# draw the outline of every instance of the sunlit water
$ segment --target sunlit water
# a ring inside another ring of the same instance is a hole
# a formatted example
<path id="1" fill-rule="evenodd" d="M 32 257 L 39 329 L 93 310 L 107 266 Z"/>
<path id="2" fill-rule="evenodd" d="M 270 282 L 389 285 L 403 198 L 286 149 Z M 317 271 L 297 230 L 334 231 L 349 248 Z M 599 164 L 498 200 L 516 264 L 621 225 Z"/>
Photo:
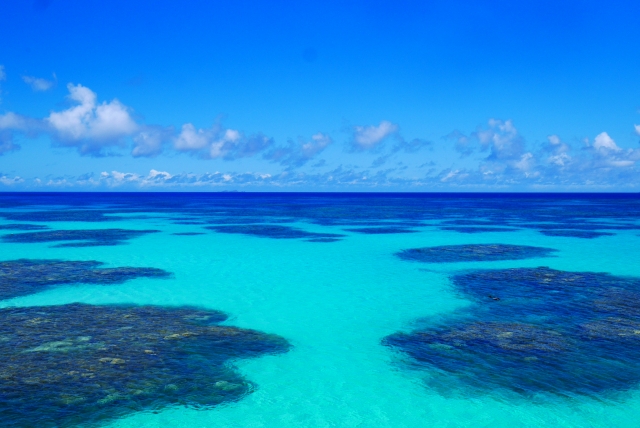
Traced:
<path id="1" fill-rule="evenodd" d="M 370 235 L 343 232 L 348 226 L 323 226 L 301 217 L 288 224 L 312 232 L 346 234 L 342 241 L 326 243 L 308 242 L 302 239 L 279 239 L 213 232 L 198 225 L 176 225 L 171 218 L 183 215 L 179 204 L 173 214 L 166 209 L 157 214 L 151 206 L 145 213 L 155 218 L 135 218 L 112 222 L 33 222 L 57 229 L 93 229 L 98 228 L 157 229 L 162 232 L 134 238 L 123 245 L 73 248 L 52 248 L 52 243 L 0 243 L 1 260 L 29 259 L 99 260 L 110 266 L 134 266 L 162 268 L 175 274 L 171 279 L 140 278 L 116 286 L 84 285 L 57 286 L 43 292 L 0 302 L 1 306 L 57 305 L 78 302 L 97 304 L 130 303 L 174 306 L 193 305 L 224 311 L 231 317 L 224 323 L 284 336 L 294 347 L 288 353 L 238 361 L 236 365 L 243 376 L 257 385 L 256 390 L 239 401 L 203 411 L 173 406 L 157 413 L 141 412 L 109 423 L 113 427 L 440 427 L 597 426 L 636 427 L 640 418 L 640 393 L 634 389 L 614 398 L 557 397 L 540 401 L 491 393 L 467 395 L 457 389 L 446 395 L 429 388 L 424 381 L 429 371 L 408 369 L 405 355 L 380 343 L 384 337 L 399 331 L 410 331 L 421 318 L 443 316 L 469 304 L 450 284 L 449 276 L 466 268 L 549 267 L 559 270 L 605 272 L 617 275 L 640 276 L 640 239 L 638 230 L 615 230 L 615 235 L 588 239 L 545 236 L 533 229 L 522 229 L 515 232 L 466 234 L 438 229 L 433 218 L 426 219 L 418 233 Z M 501 243 L 557 248 L 557 257 L 508 261 L 426 264 L 404 261 L 393 254 L 407 248 L 472 243 Z M 30 206 L 6 205 L 1 211 L 15 212 L 69 207 L 63 196 L 58 205 Z M 266 203 L 264 198 L 248 195 L 241 203 L 254 208 Z M 98 196 L 81 209 L 106 207 Z M 204 235 L 178 236 L 171 233 L 205 231 Z M 173 195 L 158 195 L 170 205 Z M 214 197 L 204 203 L 215 207 L 218 200 Z M 516 204 L 537 204 L 525 198 Z M 474 219 L 474 211 L 463 210 L 465 215 Z M 296 204 L 295 196 L 282 197 Z M 431 201 L 424 199 L 424 206 L 427 211 Z M 37 197 L 30 197 L 30 204 L 38 203 Z M 3 220 L 2 224 L 20 223 L 12 220 Z"/>

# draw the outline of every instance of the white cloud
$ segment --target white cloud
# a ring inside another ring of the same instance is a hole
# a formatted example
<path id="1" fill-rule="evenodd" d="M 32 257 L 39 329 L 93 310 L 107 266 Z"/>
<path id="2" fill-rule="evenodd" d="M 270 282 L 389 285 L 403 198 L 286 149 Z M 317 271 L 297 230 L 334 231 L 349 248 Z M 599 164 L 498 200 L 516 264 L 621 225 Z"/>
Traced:
<path id="1" fill-rule="evenodd" d="M 562 144 L 560 137 L 556 135 L 551 135 L 547 137 L 547 138 L 550 144 L 554 146 L 558 146 Z"/>
<path id="2" fill-rule="evenodd" d="M 636 134 L 640 136 L 640 125 L 634 125 L 635 130 Z"/>
<path id="3" fill-rule="evenodd" d="M 605 132 L 603 132 L 596 136 L 594 141 L 593 146 L 596 150 L 604 150 L 619 151 L 621 150 L 610 136 Z"/>
<path id="4" fill-rule="evenodd" d="M 62 144 L 68 146 L 77 146 L 82 154 L 100 154 L 105 147 L 113 145 L 121 146 L 123 143 L 122 139 L 135 133 L 140 128 L 130 115 L 130 109 L 115 99 L 110 102 L 103 102 L 97 105 L 97 95 L 88 88 L 81 85 L 68 84 L 69 98 L 78 104 L 60 112 L 52 112 L 45 120 L 52 130 L 56 139 Z"/>
<path id="5" fill-rule="evenodd" d="M 0 178 L 0 184 L 6 185 L 7 186 L 11 186 L 17 184 L 23 183 L 24 181 L 25 180 L 18 176 L 11 178 L 5 175 L 1 175 Z"/>
<path id="6" fill-rule="evenodd" d="M 590 164 L 590 168 L 626 168 L 634 166 L 637 161 L 640 160 L 640 149 L 625 149 L 618 146 L 615 142 L 605 131 L 595 137 L 591 151 L 592 156 Z"/>
<path id="7" fill-rule="evenodd" d="M 209 155 L 212 159 L 222 157 L 226 155 L 235 144 L 239 142 L 241 138 L 241 134 L 237 130 L 227 129 L 220 138 L 212 142 L 211 145 Z"/>
<path id="8" fill-rule="evenodd" d="M 174 139 L 174 147 L 180 151 L 197 151 L 202 149 L 209 145 L 212 138 L 213 132 L 209 130 L 205 130 L 201 129 L 197 130 L 193 124 L 188 123 L 183 125 L 180 134 Z"/>
<path id="9" fill-rule="evenodd" d="M 363 150 L 369 150 L 374 148 L 386 138 L 398 131 L 398 126 L 388 121 L 384 120 L 377 126 L 373 125 L 369 126 L 355 126 L 353 132 L 353 145 L 356 149 Z"/>
<path id="10" fill-rule="evenodd" d="M 174 140 L 174 148 L 179 151 L 192 152 L 201 152 L 202 157 L 213 158 L 224 157 L 242 137 L 239 131 L 231 129 L 223 130 L 219 125 L 215 125 L 210 129 L 196 129 L 192 123 L 183 124 L 180 134 Z"/>
<path id="11" fill-rule="evenodd" d="M 223 158 L 227 160 L 233 160 L 239 158 L 252 156 L 272 145 L 273 140 L 262 135 L 256 135 L 249 137 L 245 137 L 241 132 L 231 129 L 223 129 L 220 125 L 215 125 L 209 129 L 197 129 L 191 122 L 183 125 L 181 131 L 173 140 L 174 149 L 183 152 L 189 152 L 208 159 Z"/>
<path id="12" fill-rule="evenodd" d="M 535 164 L 535 159 L 533 154 L 529 152 L 527 152 L 521 156 L 520 160 L 515 163 L 514 166 L 520 170 L 526 172 L 530 171 Z"/>
<path id="13" fill-rule="evenodd" d="M 28 118 L 16 114 L 12 112 L 9 112 L 5 114 L 0 114 L 0 129 L 4 129 L 19 130 L 26 131 L 28 128 Z"/>
<path id="14" fill-rule="evenodd" d="M 133 157 L 154 157 L 162 152 L 165 142 L 170 140 L 173 132 L 172 128 L 164 128 L 157 126 L 144 126 L 133 139 L 134 143 L 133 149 L 131 153 Z"/>
<path id="15" fill-rule="evenodd" d="M 26 83 L 35 91 L 46 91 L 50 89 L 55 85 L 55 81 L 51 81 L 43 78 L 38 78 L 31 76 L 22 76 L 22 80 Z M 55 79 L 55 73 L 54 76 Z"/>

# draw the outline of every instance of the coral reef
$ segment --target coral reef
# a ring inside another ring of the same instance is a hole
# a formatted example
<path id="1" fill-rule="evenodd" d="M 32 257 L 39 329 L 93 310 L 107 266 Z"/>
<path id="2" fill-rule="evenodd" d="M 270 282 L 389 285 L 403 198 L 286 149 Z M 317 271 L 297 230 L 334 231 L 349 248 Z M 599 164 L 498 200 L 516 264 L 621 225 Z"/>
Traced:
<path id="1" fill-rule="evenodd" d="M 157 230 L 137 230 L 115 229 L 94 229 L 92 230 L 59 230 L 8 234 L 1 237 L 4 242 L 19 243 L 42 243 L 47 242 L 70 241 L 66 243 L 55 245 L 55 247 L 79 247 L 108 246 L 121 245 L 126 241 L 146 234 L 160 232 Z"/>
<path id="2" fill-rule="evenodd" d="M 274 225 L 239 225 L 235 226 L 210 226 L 205 228 L 221 233 L 240 234 L 277 239 L 292 239 L 307 238 L 311 239 L 326 238 L 340 238 L 345 236 L 340 234 L 320 233 L 310 232 L 295 228 L 286 226 Z"/>
<path id="3" fill-rule="evenodd" d="M 256 331 L 214 324 L 227 318 L 222 312 L 190 308 L 167 308 L 147 306 L 99 306 L 80 304 L 71 305 L 0 309 L 0 357 L 3 363 L 0 367 L 0 413 L 5 427 L 52 427 L 97 426 L 134 412 L 143 411 L 156 411 L 171 405 L 179 405 L 202 409 L 237 400 L 251 391 L 254 386 L 238 374 L 229 363 L 235 360 L 286 351 L 290 346 L 284 338 Z"/>
<path id="4" fill-rule="evenodd" d="M 468 244 L 466 245 L 453 245 L 408 249 L 396 253 L 396 256 L 404 260 L 432 263 L 445 263 L 456 262 L 479 261 L 516 260 L 529 258 L 546 257 L 552 255 L 556 250 L 548 248 L 505 244 Z"/>
<path id="5" fill-rule="evenodd" d="M 455 275 L 452 279 L 455 287 L 476 304 L 438 322 L 428 323 L 411 333 L 396 333 L 384 339 L 385 344 L 400 349 L 409 355 L 417 366 L 433 373 L 429 384 L 444 390 L 463 384 L 462 390 L 497 393 L 504 391 L 532 397 L 542 393 L 558 395 L 587 395 L 597 398 L 610 397 L 617 392 L 630 390 L 640 382 L 640 278 L 618 277 L 604 273 L 568 272 L 542 267 L 478 271 Z"/>
<path id="6" fill-rule="evenodd" d="M 35 293 L 55 285 L 82 283 L 107 285 L 123 283 L 128 280 L 143 277 L 166 278 L 170 273 L 158 268 L 129 267 L 103 268 L 103 263 L 95 261 L 74 261 L 52 260 L 19 259 L 0 262 L 0 299 L 6 299 Z"/>

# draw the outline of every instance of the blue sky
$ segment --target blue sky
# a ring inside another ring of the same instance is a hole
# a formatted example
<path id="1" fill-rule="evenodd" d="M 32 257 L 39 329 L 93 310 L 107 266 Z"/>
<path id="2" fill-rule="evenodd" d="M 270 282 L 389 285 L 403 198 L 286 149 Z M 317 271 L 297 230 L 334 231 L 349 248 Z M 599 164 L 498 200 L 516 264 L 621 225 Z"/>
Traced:
<path id="1" fill-rule="evenodd" d="M 640 2 L 634 1 L 354 1 L 295 2 L 291 1 L 126 1 L 4 0 L 0 10 L 0 190 L 126 190 L 403 191 L 637 191 L 640 186 Z"/>

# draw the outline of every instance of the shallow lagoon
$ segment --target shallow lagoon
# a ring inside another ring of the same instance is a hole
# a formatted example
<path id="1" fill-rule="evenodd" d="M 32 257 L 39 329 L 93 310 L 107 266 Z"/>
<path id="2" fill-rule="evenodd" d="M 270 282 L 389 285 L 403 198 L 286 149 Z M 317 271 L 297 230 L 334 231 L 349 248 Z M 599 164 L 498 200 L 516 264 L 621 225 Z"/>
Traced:
<path id="1" fill-rule="evenodd" d="M 414 365 L 403 353 L 381 344 L 384 337 L 443 320 L 472 303 L 453 287 L 450 278 L 462 271 L 547 266 L 557 270 L 603 272 L 626 276 L 639 276 L 640 239 L 636 230 L 616 229 L 614 235 L 587 239 L 543 235 L 534 226 L 509 233 L 461 233 L 439 229 L 440 220 L 463 219 L 471 206 L 476 217 L 489 219 L 495 227 L 549 222 L 558 217 L 613 223 L 637 224 L 640 203 L 633 199 L 558 199 L 504 198 L 497 200 L 443 197 L 405 198 L 273 196 L 166 195 L 144 198 L 122 195 L 110 195 L 88 199 L 13 194 L 3 198 L 5 212 L 22 212 L 73 209 L 73 219 L 83 218 L 76 211 L 86 209 L 103 211 L 115 221 L 65 222 L 65 215 L 11 216 L 6 225 L 20 221 L 49 226 L 52 230 L 113 228 L 137 230 L 155 229 L 162 231 L 133 238 L 124 246 L 51 248 L 50 243 L 0 243 L 1 260 L 30 259 L 97 260 L 106 268 L 124 266 L 158 268 L 173 273 L 169 279 L 139 278 L 108 287 L 88 284 L 60 285 L 39 293 L 0 302 L 0 307 L 65 304 L 76 302 L 95 304 L 148 304 L 168 306 L 198 306 L 227 313 L 230 318 L 222 324 L 281 335 L 294 347 L 287 353 L 234 362 L 240 374 L 256 385 L 255 391 L 238 401 L 203 411 L 174 406 L 155 413 L 142 411 L 110 423 L 112 427 L 162 426 L 349 427 L 495 426 L 635 426 L 640 413 L 639 387 L 596 399 L 581 396 L 525 398 L 490 392 L 471 394 L 456 388 L 446 392 L 430 386 L 431 371 Z M 393 254 L 406 249 L 440 246 L 496 243 L 534 246 L 559 250 L 551 257 L 504 261 L 426 264 L 403 261 Z M 221 216 L 234 217 L 242 225 L 242 216 L 292 218 L 288 226 L 314 233 L 346 234 L 340 241 L 318 244 L 299 239 L 271 239 L 243 234 L 216 233 L 201 226 L 175 224 L 174 219 L 187 216 L 207 220 Z M 406 221 L 418 233 L 372 234 L 345 232 L 344 224 L 366 223 L 367 228 Z M 206 232 L 202 235 L 174 235 L 174 233 Z"/>

